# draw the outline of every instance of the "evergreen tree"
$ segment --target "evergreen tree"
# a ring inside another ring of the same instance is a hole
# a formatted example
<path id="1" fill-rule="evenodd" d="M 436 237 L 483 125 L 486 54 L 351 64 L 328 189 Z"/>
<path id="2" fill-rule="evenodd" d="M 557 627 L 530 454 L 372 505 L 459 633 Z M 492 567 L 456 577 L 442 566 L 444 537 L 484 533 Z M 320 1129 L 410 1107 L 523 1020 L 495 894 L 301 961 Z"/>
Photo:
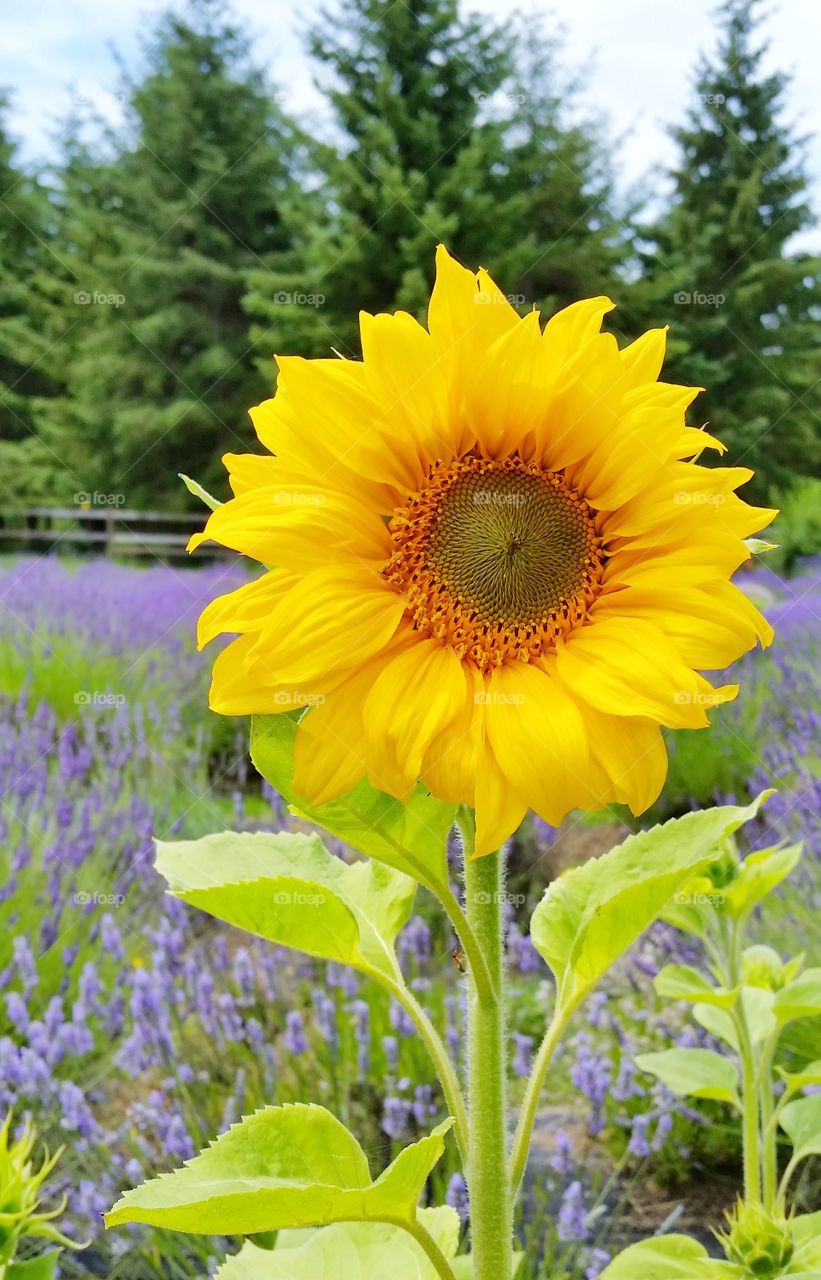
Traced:
<path id="1" fill-rule="evenodd" d="M 306 354 L 358 354 L 357 308 L 373 311 L 400 308 L 422 315 L 432 279 L 434 246 L 442 239 L 465 264 L 488 266 L 527 310 L 535 303 L 552 308 L 608 286 L 622 253 L 609 209 L 610 193 L 603 153 L 589 126 L 566 124 L 567 103 L 576 87 L 559 73 L 557 44 L 532 28 L 529 35 L 460 16 L 457 0 L 353 0 L 340 15 L 325 12 L 311 37 L 310 50 L 329 79 L 324 86 L 340 141 L 312 149 L 313 177 L 306 173 L 302 196 L 289 214 L 295 244 L 274 277 L 252 271 L 248 310 L 275 329 L 278 350 Z M 268 333 L 259 343 L 262 362 L 271 358 Z"/>
<path id="2" fill-rule="evenodd" d="M 434 245 L 444 239 L 457 255 L 473 256 L 469 228 L 476 225 L 478 203 L 488 201 L 481 185 L 488 172 L 490 146 L 499 153 L 496 126 L 480 123 L 484 103 L 500 88 L 509 72 L 509 39 L 496 28 L 475 18 L 460 18 L 457 0 L 352 0 L 341 13 L 324 11 L 310 36 L 310 49 L 325 76 L 323 87 L 332 111 L 338 142 L 315 145 L 307 159 L 314 172 L 304 180 L 305 194 L 289 211 L 295 246 L 275 277 L 253 272 L 247 307 L 268 325 L 275 324 L 277 350 L 326 355 L 331 347 L 346 355 L 358 354 L 357 308 L 372 311 L 401 307 L 416 312 L 424 306 L 432 275 Z M 270 358 L 270 343 L 261 346 L 263 359 Z"/>
<path id="3" fill-rule="evenodd" d="M 219 455 L 227 448 L 247 449 L 253 438 L 246 408 L 267 389 L 254 370 L 242 300 L 249 265 L 264 266 L 287 245 L 278 205 L 288 180 L 283 157 L 288 128 L 261 73 L 250 64 L 246 40 L 221 14 L 217 0 L 194 0 L 184 14 L 166 14 L 147 50 L 147 75 L 127 88 L 130 135 L 116 143 L 111 163 L 95 163 L 77 149 L 66 166 L 66 232 L 76 263 L 88 263 L 81 287 L 82 321 L 72 355 L 66 411 L 98 460 L 94 486 L 122 493 L 129 504 L 186 503 L 187 497 L 174 472 L 184 469 L 207 485 L 223 485 Z"/>
<path id="4" fill-rule="evenodd" d="M 673 173 L 674 195 L 670 211 L 653 232 L 647 276 L 636 291 L 636 322 L 671 320 L 671 372 L 678 378 L 709 389 L 695 404 L 716 434 L 728 444 L 730 463 L 756 468 L 756 481 L 745 490 L 745 496 L 769 499 L 797 472 L 817 472 L 821 458 L 821 418 L 817 368 L 818 354 L 819 259 L 791 249 L 790 239 L 813 225 L 803 161 L 804 146 L 781 120 L 788 78 L 763 70 L 766 47 L 757 38 L 759 0 L 726 0 L 721 10 L 722 32 L 716 59 L 702 60 L 697 76 L 695 101 L 685 124 L 673 132 L 680 158 Z"/>
<path id="5" fill-rule="evenodd" d="M 57 477 L 65 469 L 52 432 L 50 439 L 50 408 L 60 391 L 57 349 L 60 333 L 49 333 L 46 283 L 59 269 L 54 212 L 47 189 L 17 164 L 15 148 L 5 129 L 8 98 L 0 93 L 0 504 L 7 506 L 66 500 Z"/>
<path id="6" fill-rule="evenodd" d="M 618 207 L 613 190 L 610 153 L 604 121 L 579 117 L 576 107 L 583 80 L 563 70 L 561 39 L 548 35 L 539 23 L 529 19 L 516 28 L 514 70 L 503 98 L 510 110 L 501 119 L 502 134 L 500 154 L 494 158 L 486 181 L 492 192 L 492 203 L 482 229 L 485 245 L 475 246 L 476 261 L 491 260 L 498 277 L 530 305 L 534 303 L 547 314 L 580 298 L 612 291 L 617 300 L 623 291 L 619 274 L 630 247 L 631 227 L 630 210 Z"/>

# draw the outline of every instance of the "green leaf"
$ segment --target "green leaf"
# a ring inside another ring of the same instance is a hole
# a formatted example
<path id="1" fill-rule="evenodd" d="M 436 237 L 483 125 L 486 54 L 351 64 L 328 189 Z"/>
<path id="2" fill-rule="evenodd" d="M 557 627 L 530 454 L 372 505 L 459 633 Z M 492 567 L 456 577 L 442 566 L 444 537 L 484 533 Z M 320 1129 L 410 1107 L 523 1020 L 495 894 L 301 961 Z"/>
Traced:
<path id="1" fill-rule="evenodd" d="M 809 968 L 783 987 L 775 995 L 773 1010 L 777 1020 L 781 1025 L 797 1019 L 821 1015 L 821 967 Z"/>
<path id="2" fill-rule="evenodd" d="M 771 991 L 755 987 L 745 986 L 740 989 L 742 1005 L 752 1045 L 756 1045 L 768 1040 L 778 1026 L 772 1011 L 775 997 Z M 726 1010 L 700 1003 L 694 1006 L 693 1015 L 701 1025 L 736 1051 L 740 1052 L 738 1037 L 733 1019 Z"/>
<path id="3" fill-rule="evenodd" d="M 780 544 L 775 544 L 768 541 L 753 537 L 750 537 L 743 540 L 751 555 L 756 555 L 763 554 L 778 549 Z"/>
<path id="4" fill-rule="evenodd" d="M 693 1010 L 693 1015 L 696 1021 L 712 1035 L 721 1040 L 738 1053 L 739 1047 L 737 1032 L 731 1015 L 726 1011 L 717 1007 L 703 1004 L 696 1004 Z"/>
<path id="5" fill-rule="evenodd" d="M 6 1280 L 54 1280 L 60 1250 L 53 1250 L 33 1258 L 22 1261 L 15 1261 L 11 1263 L 6 1272 Z"/>
<path id="6" fill-rule="evenodd" d="M 449 891 L 446 842 L 455 820 L 456 806 L 443 804 L 418 785 L 407 804 L 371 787 L 365 779 L 339 800 L 313 807 L 293 792 L 294 748 L 298 722 L 286 715 L 252 718 L 251 755 L 257 771 L 280 793 L 299 815 L 321 827 L 371 857 L 411 876 L 437 894 Z"/>
<path id="7" fill-rule="evenodd" d="M 723 1009 L 731 1009 L 738 997 L 738 988 L 731 990 L 714 987 L 704 975 L 692 966 L 684 965 L 668 965 L 658 973 L 654 981 L 654 986 L 658 995 L 663 997 L 707 1004 Z"/>
<path id="8" fill-rule="evenodd" d="M 643 1241 L 629 1247 L 615 1257 L 600 1275 L 599 1280 L 693 1280 L 697 1277 L 709 1277 L 712 1273 L 707 1269 L 711 1261 L 704 1247 L 696 1241 L 684 1235 L 671 1235 Z"/>
<path id="9" fill-rule="evenodd" d="M 630 837 L 610 853 L 564 873 L 550 885 L 531 922 L 531 938 L 557 979 L 556 1013 L 562 1015 L 575 1008 L 613 964 L 659 916 L 680 886 L 715 859 L 723 840 L 758 812 L 763 795 L 747 807 L 725 806 L 691 814 Z"/>
<path id="10" fill-rule="evenodd" d="M 391 1280 L 438 1280 L 437 1272 L 417 1242 L 402 1228 L 382 1223 L 353 1222 L 330 1225 L 315 1231 L 280 1232 L 274 1251 L 260 1249 L 247 1241 L 239 1253 L 228 1259 L 217 1271 L 215 1280 L 338 1280 L 343 1277 L 359 1280 L 382 1280 L 389 1275 Z M 454 1259 L 458 1245 L 460 1224 L 457 1211 L 446 1206 L 419 1210 L 417 1219 L 433 1238 L 446 1258 Z"/>
<path id="11" fill-rule="evenodd" d="M 800 1216 L 794 1219 L 792 1231 L 795 1248 L 791 1262 L 791 1266 L 813 1267 L 813 1271 L 805 1273 L 812 1276 L 814 1280 L 818 1280 L 819 1270 L 821 1270 L 821 1211 L 816 1213 Z M 801 1278 L 792 1276 L 790 1280 L 801 1280 Z"/>
<path id="12" fill-rule="evenodd" d="M 801 857 L 802 846 L 798 844 L 784 848 L 762 851 L 748 855 L 741 863 L 738 876 L 734 881 L 722 889 L 724 909 L 736 920 L 742 919 L 779 884 L 791 874 Z"/>
<path id="13" fill-rule="evenodd" d="M 795 1160 L 802 1160 L 811 1155 L 821 1154 L 821 1093 L 801 1098 L 787 1104 L 780 1113 L 779 1122 L 790 1139 L 793 1146 Z"/>
<path id="14" fill-rule="evenodd" d="M 727 1102 L 741 1109 L 738 1093 L 738 1072 L 735 1064 L 720 1054 L 710 1050 L 694 1048 L 690 1049 L 672 1049 L 661 1052 L 643 1054 L 636 1057 L 636 1065 L 659 1078 L 674 1094 Z"/>
<path id="15" fill-rule="evenodd" d="M 215 498 L 197 482 L 183 473 L 178 473 L 179 477 L 183 482 L 185 486 L 191 494 L 199 499 L 212 511 L 223 505 L 219 500 Z"/>
<path id="16" fill-rule="evenodd" d="M 449 1119 L 417 1143 L 407 1146 L 375 1182 L 371 1180 L 367 1160 L 357 1141 L 330 1112 L 316 1105 L 293 1104 L 264 1108 L 236 1124 L 181 1168 L 125 1193 L 105 1218 L 108 1227 L 128 1222 L 142 1222 L 179 1231 L 215 1235 L 249 1234 L 286 1228 L 328 1224 L 345 1220 L 412 1222 L 425 1181 L 444 1148 L 444 1135 L 453 1123 Z"/>
<path id="17" fill-rule="evenodd" d="M 297 948 L 313 956 L 346 964 L 376 976 L 400 977 L 393 947 L 396 936 L 410 915 L 416 888 L 415 880 L 383 865 L 366 861 L 349 864 L 325 851 L 318 836 L 295 833 L 227 833 L 190 841 L 157 844 L 156 866 L 174 895 L 235 926 L 276 943 Z"/>
<path id="18" fill-rule="evenodd" d="M 776 1068 L 777 1073 L 785 1082 L 791 1091 L 797 1091 L 809 1086 L 821 1085 L 821 1059 L 796 1072 L 791 1072 L 780 1067 Z"/>

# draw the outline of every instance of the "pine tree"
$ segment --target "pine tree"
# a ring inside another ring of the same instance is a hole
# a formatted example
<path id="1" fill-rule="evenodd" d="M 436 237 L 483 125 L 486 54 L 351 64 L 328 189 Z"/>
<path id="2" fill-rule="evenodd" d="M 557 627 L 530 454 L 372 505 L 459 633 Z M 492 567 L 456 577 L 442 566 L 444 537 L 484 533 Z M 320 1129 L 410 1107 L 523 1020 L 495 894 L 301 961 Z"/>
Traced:
<path id="1" fill-rule="evenodd" d="M 310 37 L 310 50 L 324 75 L 323 87 L 332 111 L 337 140 L 310 149 L 304 197 L 289 211 L 295 246 L 274 278 L 253 272 L 247 306 L 276 330 L 277 350 L 309 354 L 358 354 L 357 310 L 407 309 L 415 313 L 424 307 L 432 276 L 434 246 L 443 239 L 457 255 L 472 258 L 479 205 L 486 210 L 487 194 L 481 187 L 489 171 L 491 143 L 498 153 L 497 127 L 480 123 L 485 102 L 503 85 L 510 68 L 510 41 L 499 29 L 478 19 L 460 17 L 456 0 L 352 0 L 341 12 L 323 12 Z M 270 346 L 260 342 L 262 358 L 270 362 Z"/>
<path id="2" fill-rule="evenodd" d="M 356 311 L 406 309 L 422 317 L 432 280 L 434 249 L 440 239 L 466 264 L 487 266 L 526 310 L 535 304 L 552 308 L 609 286 L 623 253 L 610 208 L 611 198 L 603 151 L 589 124 L 567 124 L 567 105 L 576 88 L 559 70 L 560 45 L 536 28 L 505 28 L 460 16 L 457 0 L 352 0 L 343 14 L 324 13 L 312 36 L 309 48 L 319 64 L 339 141 L 310 150 L 302 197 L 290 213 L 294 248 L 273 277 L 253 271 L 247 304 L 251 313 L 274 326 L 278 350 L 308 355 L 359 354 Z M 270 339 L 259 341 L 261 362 L 270 361 Z"/>
<path id="3" fill-rule="evenodd" d="M 47 187 L 17 164 L 16 149 L 4 128 L 9 99 L 0 93 L 0 505 L 5 507 L 66 500 L 59 477 L 65 468 L 54 440 L 49 438 L 49 410 L 61 390 L 58 371 L 59 333 L 50 334 L 46 321 L 49 311 L 45 284 L 60 268 L 55 242 L 55 213 Z"/>
<path id="4" fill-rule="evenodd" d="M 764 71 L 766 48 L 757 38 L 759 0 L 726 0 L 721 10 L 721 40 L 715 60 L 703 59 L 698 69 L 695 100 L 685 124 L 673 132 L 680 158 L 673 172 L 674 194 L 670 211 L 653 233 L 648 276 L 636 292 L 642 322 L 671 319 L 671 374 L 709 390 L 695 402 L 714 432 L 729 445 L 729 463 L 755 468 L 757 475 L 744 496 L 770 499 L 798 472 L 817 472 L 821 458 L 821 406 L 817 370 L 820 259 L 791 248 L 791 239 L 813 225 L 803 160 L 804 145 L 782 121 L 788 77 Z"/>
<path id="5" fill-rule="evenodd" d="M 67 411 L 74 416 L 77 432 L 99 458 L 93 484 L 103 490 L 122 492 L 128 505 L 183 504 L 188 500 L 174 473 L 186 470 L 207 485 L 223 485 L 219 455 L 227 448 L 247 449 L 253 439 L 246 407 L 267 390 L 254 368 L 242 298 L 248 266 L 264 266 L 287 245 L 278 205 L 288 181 L 284 159 L 287 125 L 262 74 L 250 63 L 247 43 L 240 32 L 221 18 L 217 0 L 193 0 L 185 14 L 166 14 L 147 48 L 148 68 L 143 80 L 126 85 L 130 135 L 115 142 L 114 159 L 104 164 L 75 154 L 66 170 L 67 234 L 77 263 L 86 262 L 82 327 L 72 357 Z"/>

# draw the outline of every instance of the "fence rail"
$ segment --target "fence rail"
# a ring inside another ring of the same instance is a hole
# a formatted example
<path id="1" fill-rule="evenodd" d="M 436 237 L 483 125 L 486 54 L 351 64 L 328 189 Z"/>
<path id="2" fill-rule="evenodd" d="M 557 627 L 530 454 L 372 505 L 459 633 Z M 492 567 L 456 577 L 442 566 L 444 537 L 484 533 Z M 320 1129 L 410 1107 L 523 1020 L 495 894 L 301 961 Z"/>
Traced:
<path id="1" fill-rule="evenodd" d="M 202 528 L 206 514 L 143 511 L 116 507 L 78 507 L 32 507 L 0 511 L 0 551 L 33 551 L 39 553 L 66 550 L 78 552 L 87 551 L 112 557 L 144 557 L 164 559 L 183 557 L 190 534 Z M 203 549 L 205 553 L 221 558 L 225 554 L 222 548 L 208 542 Z"/>

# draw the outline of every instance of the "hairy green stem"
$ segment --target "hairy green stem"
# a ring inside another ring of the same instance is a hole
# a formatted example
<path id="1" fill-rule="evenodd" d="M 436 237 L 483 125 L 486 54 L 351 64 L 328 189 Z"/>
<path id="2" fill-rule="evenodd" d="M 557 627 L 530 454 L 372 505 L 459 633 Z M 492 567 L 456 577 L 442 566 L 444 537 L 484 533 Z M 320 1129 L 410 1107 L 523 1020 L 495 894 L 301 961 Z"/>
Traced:
<path id="1" fill-rule="evenodd" d="M 742 1122 L 744 1189 L 744 1197 L 748 1204 L 757 1205 L 761 1204 L 761 1163 L 760 1142 L 761 1138 L 758 1081 L 753 1046 L 745 1010 L 742 992 L 732 1013 L 738 1039 L 741 1060 L 743 1117 Z M 728 920 L 726 932 L 726 945 L 729 985 L 735 987 L 740 985 L 742 973 L 739 929 Z"/>
<path id="2" fill-rule="evenodd" d="M 463 1162 L 467 1163 L 469 1152 L 469 1134 L 467 1110 L 459 1081 L 447 1051 L 438 1033 L 422 1007 L 404 983 L 399 982 L 386 986 L 395 999 L 409 1014 L 417 1028 L 438 1074 L 449 1111 L 454 1120 L 454 1132 Z"/>
<path id="3" fill-rule="evenodd" d="M 465 846 L 466 914 L 487 962 L 493 989 L 489 994 L 480 990 L 472 966 L 468 972 L 468 1104 L 470 1128 L 470 1156 L 467 1164 L 474 1280 L 511 1280 L 513 1233 L 512 1196 L 506 1166 L 507 1147 L 506 1038 L 503 969 L 502 906 L 504 854 L 497 854 L 470 861 L 471 844 Z"/>
<path id="4" fill-rule="evenodd" d="M 554 1015 L 534 1061 L 527 1084 L 514 1137 L 509 1164 L 509 1181 L 513 1196 L 517 1195 L 526 1167 L 536 1114 L 546 1075 L 559 1040 L 567 1024 L 567 1017 L 558 1018 Z"/>
<path id="5" fill-rule="evenodd" d="M 487 958 L 468 917 L 462 909 L 457 899 L 452 893 L 444 894 L 437 893 L 437 897 L 445 909 L 461 945 L 478 989 L 486 999 L 494 995 L 494 984 Z M 464 846 L 467 838 L 469 842 L 466 848 L 473 848 L 469 823 L 459 824 Z"/>
<path id="6" fill-rule="evenodd" d="M 758 1081 L 762 1139 L 762 1196 L 765 1209 L 771 1214 L 775 1212 L 777 1191 L 777 1131 L 773 1123 L 775 1107 L 773 1094 L 772 1065 L 781 1029 L 779 1027 L 768 1040 L 761 1057 Z"/>

